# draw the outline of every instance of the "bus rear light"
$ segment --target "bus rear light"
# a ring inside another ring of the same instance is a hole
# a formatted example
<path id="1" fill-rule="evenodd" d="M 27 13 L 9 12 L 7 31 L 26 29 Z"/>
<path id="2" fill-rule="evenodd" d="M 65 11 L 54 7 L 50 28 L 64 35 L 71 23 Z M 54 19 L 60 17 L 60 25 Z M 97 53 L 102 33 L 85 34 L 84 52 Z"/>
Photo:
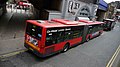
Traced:
<path id="1" fill-rule="evenodd" d="M 30 40 L 30 36 L 27 35 L 26 37 L 26 41 L 29 41 Z"/>
<path id="2" fill-rule="evenodd" d="M 39 47 L 43 48 L 46 46 L 42 45 Z"/>
<path id="3" fill-rule="evenodd" d="M 41 49 L 31 43 L 27 41 L 25 41 L 27 45 L 28 43 L 28 45 L 32 47 L 29 49 L 34 48 L 31 50 L 35 49 L 39 51 Z"/>

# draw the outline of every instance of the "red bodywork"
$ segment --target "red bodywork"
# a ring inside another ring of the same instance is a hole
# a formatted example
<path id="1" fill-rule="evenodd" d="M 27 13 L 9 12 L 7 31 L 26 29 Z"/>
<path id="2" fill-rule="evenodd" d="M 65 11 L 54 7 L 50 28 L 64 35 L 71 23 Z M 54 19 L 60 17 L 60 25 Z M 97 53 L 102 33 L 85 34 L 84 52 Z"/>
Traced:
<path id="1" fill-rule="evenodd" d="M 81 21 L 81 23 L 77 21 L 71 22 L 73 21 L 58 19 L 53 19 L 50 21 L 44 21 L 41 23 L 37 21 L 33 20 L 27 20 L 27 23 L 32 23 L 30 24 L 36 25 L 42 27 L 42 36 L 41 40 L 38 40 L 38 46 L 36 46 L 32 44 L 27 41 L 27 36 L 30 36 L 27 34 L 25 34 L 25 43 L 27 43 L 30 47 L 31 48 L 35 50 L 44 55 L 45 54 L 47 54 L 47 52 L 50 53 L 48 52 L 52 53 L 57 51 L 62 50 L 66 43 L 69 43 L 70 47 L 73 46 L 73 45 L 81 42 L 83 38 L 82 37 L 82 36 L 77 38 L 71 39 L 66 41 L 51 45 L 52 46 L 46 46 L 48 47 L 45 46 L 46 36 L 46 30 L 49 28 L 61 27 L 62 28 L 63 27 L 64 29 L 64 27 L 77 26 L 79 25 L 80 26 L 86 25 L 86 23 L 82 23 Z"/>
<path id="2" fill-rule="evenodd" d="M 37 26 L 42 27 L 42 36 L 40 40 L 38 40 L 35 38 L 31 36 L 29 36 L 26 32 L 25 37 L 25 45 L 26 43 L 29 47 L 27 48 L 33 51 L 34 51 L 34 50 L 43 55 L 49 54 L 48 55 L 55 52 L 62 50 L 64 46 L 65 46 L 68 42 L 70 47 L 75 45 L 75 44 L 79 43 L 83 41 L 83 36 L 82 36 L 72 39 L 67 40 L 56 44 L 52 44 L 51 46 L 47 46 L 45 45 L 46 39 L 46 35 L 47 37 L 46 33 L 47 29 L 52 28 L 61 28 L 70 27 L 75 26 L 73 27 L 78 26 L 82 26 L 87 27 L 85 26 L 89 25 L 87 26 L 97 24 L 102 24 L 102 22 L 96 22 L 81 20 L 83 21 L 72 21 L 60 19 L 53 19 L 50 21 L 45 21 L 37 20 L 39 21 L 35 20 L 27 20 L 27 23 L 30 23 Z M 29 42 L 30 38 L 37 41 L 38 43 L 38 45 L 37 46 Z M 86 36 L 86 40 L 89 36 L 91 38 L 95 37 L 91 35 L 93 34 L 87 34 Z M 104 32 L 102 31 L 104 30 L 99 30 L 100 33 Z"/>
<path id="3" fill-rule="evenodd" d="M 82 22 L 87 23 L 88 27 L 90 25 L 102 24 L 101 25 L 105 24 L 103 22 L 95 21 L 82 20 L 79 20 L 79 22 Z M 90 36 L 90 40 L 91 39 L 103 33 L 103 29 L 101 30 L 100 30 L 94 33 L 100 32 L 99 33 L 93 36 L 91 35 L 93 34 L 87 34 L 86 37 L 86 41 Z"/>

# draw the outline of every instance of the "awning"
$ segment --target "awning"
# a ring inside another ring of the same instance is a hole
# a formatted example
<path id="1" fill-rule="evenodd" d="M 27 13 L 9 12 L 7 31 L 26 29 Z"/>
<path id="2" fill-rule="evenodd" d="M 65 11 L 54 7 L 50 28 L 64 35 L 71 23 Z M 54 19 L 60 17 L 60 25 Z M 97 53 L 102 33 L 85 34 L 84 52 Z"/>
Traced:
<path id="1" fill-rule="evenodd" d="M 99 0 L 98 10 L 99 9 L 106 11 L 108 7 L 108 5 L 105 1 L 101 0 Z"/>

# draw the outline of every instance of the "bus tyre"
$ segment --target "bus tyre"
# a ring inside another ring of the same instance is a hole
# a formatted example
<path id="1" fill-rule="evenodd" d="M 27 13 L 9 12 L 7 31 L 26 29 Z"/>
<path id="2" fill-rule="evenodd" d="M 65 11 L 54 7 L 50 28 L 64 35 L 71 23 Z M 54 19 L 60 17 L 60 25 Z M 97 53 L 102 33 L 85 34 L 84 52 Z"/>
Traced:
<path id="1" fill-rule="evenodd" d="M 68 51 L 69 47 L 69 44 L 66 44 L 63 48 L 63 52 L 64 52 Z"/>
<path id="2" fill-rule="evenodd" d="M 90 37 L 89 37 L 86 39 L 87 43 L 90 39 Z"/>
<path id="3" fill-rule="evenodd" d="M 99 32 L 99 36 L 103 33 Z"/>
<path id="4" fill-rule="evenodd" d="M 113 28 L 109 28 L 109 31 L 113 30 L 111 29 Z"/>
<path id="5" fill-rule="evenodd" d="M 111 30 L 113 30 L 114 26 L 113 27 L 112 25 Z"/>

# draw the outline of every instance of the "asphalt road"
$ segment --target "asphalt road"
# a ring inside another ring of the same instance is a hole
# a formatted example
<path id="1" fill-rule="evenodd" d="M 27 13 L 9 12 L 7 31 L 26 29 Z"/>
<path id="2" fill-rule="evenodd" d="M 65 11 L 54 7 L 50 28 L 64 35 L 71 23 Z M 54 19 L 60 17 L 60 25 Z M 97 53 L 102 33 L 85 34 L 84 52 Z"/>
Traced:
<path id="1" fill-rule="evenodd" d="M 90 41 L 75 47 L 64 53 L 59 53 L 50 57 L 46 58 L 43 59 L 38 57 L 32 53 L 28 51 L 21 53 L 17 55 L 2 59 L 0 59 L 0 67 L 105 67 L 117 48 L 120 44 L 120 23 L 117 23 L 117 24 L 113 30 L 111 31 L 105 32 L 100 36 L 91 40 Z"/>

